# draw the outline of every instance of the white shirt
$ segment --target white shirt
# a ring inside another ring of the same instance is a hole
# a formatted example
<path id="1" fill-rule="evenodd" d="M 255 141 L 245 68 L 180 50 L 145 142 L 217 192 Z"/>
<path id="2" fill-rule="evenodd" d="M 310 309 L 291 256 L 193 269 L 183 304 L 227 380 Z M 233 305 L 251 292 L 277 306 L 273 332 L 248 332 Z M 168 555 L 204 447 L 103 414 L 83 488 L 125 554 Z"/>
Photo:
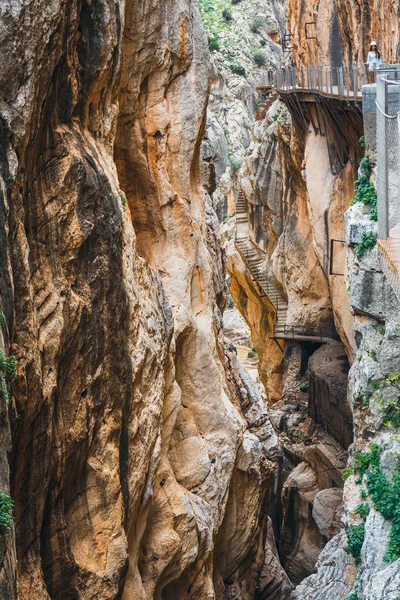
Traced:
<path id="1" fill-rule="evenodd" d="M 381 58 L 378 58 L 377 53 L 374 51 L 369 51 L 368 53 L 367 62 L 368 66 L 373 69 L 378 67 L 377 66 L 381 64 Z"/>

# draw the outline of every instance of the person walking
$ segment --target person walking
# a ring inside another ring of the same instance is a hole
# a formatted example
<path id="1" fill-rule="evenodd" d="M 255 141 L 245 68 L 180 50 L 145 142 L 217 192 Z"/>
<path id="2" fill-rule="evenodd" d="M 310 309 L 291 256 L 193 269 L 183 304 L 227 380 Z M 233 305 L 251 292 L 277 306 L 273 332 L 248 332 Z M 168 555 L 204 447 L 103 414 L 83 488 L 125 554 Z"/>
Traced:
<path id="1" fill-rule="evenodd" d="M 272 86 L 274 82 L 274 70 L 271 65 L 268 69 L 268 84 Z"/>
<path id="2" fill-rule="evenodd" d="M 375 72 L 382 63 L 381 54 L 378 48 L 377 41 L 371 41 L 370 47 L 367 58 L 367 63 L 369 74 L 369 80 L 370 84 L 375 83 Z"/>

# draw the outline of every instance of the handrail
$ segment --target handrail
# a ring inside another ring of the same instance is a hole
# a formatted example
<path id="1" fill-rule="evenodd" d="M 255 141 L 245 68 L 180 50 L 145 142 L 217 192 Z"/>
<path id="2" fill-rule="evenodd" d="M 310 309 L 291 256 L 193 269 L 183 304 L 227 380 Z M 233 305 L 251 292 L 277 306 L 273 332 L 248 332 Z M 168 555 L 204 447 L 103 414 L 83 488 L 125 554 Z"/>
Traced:
<path id="1" fill-rule="evenodd" d="M 357 100 L 361 95 L 362 85 L 366 85 L 367 77 L 366 65 L 363 65 L 362 78 L 360 74 L 361 67 L 354 64 L 348 67 L 316 66 L 304 66 L 300 68 L 300 76 L 296 67 L 287 68 L 283 68 L 277 71 L 276 76 L 276 87 L 279 92 L 310 92 L 322 94 L 334 97 L 338 97 Z M 383 65 L 374 72 L 378 75 L 387 73 L 400 72 L 400 65 Z"/>

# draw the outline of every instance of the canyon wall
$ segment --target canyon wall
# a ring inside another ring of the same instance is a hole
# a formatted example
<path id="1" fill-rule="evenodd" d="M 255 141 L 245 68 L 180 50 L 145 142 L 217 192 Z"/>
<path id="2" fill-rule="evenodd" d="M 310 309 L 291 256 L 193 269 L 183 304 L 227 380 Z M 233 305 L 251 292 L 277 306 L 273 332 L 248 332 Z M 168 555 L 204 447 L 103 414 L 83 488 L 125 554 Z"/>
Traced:
<path id="1" fill-rule="evenodd" d="M 387 548 L 395 534 L 396 515 L 378 508 L 367 479 L 358 470 L 346 481 L 341 512 L 341 476 L 316 490 L 317 475 L 322 467 L 321 455 L 315 459 L 312 451 L 304 456 L 303 445 L 316 449 L 316 422 L 330 433 L 342 447 L 355 454 L 354 464 L 376 444 L 381 453 L 382 477 L 397 478 L 395 460 L 390 463 L 389 455 L 397 456 L 396 421 L 391 412 L 387 388 L 394 387 L 399 368 L 396 300 L 381 272 L 376 252 L 363 258 L 354 249 L 362 240 L 350 232 L 375 231 L 369 210 L 358 203 L 348 211 L 363 151 L 356 140 L 362 132 L 359 112 L 335 114 L 335 123 L 323 105 L 302 112 L 306 123 L 299 126 L 297 108 L 282 96 L 283 102 L 267 102 L 265 117 L 255 124 L 253 141 L 239 173 L 239 184 L 246 197 L 246 214 L 237 215 L 236 237 L 245 237 L 253 250 L 247 259 L 243 244 L 228 245 L 228 269 L 232 279 L 231 290 L 239 308 L 250 326 L 260 357 L 260 376 L 267 387 L 272 416 L 287 460 L 283 467 L 282 522 L 279 540 L 282 561 L 293 582 L 298 583 L 307 572 L 317 571 L 297 587 L 293 597 L 318 600 L 324 592 L 331 598 L 359 597 L 395 599 L 399 569 L 396 551 L 388 559 Z M 361 66 L 371 37 L 381 42 L 384 56 L 394 60 L 397 21 L 392 27 L 395 4 L 389 3 L 389 18 L 383 19 L 381 7 L 365 3 L 362 10 L 351 5 L 323 1 L 318 3 L 289 2 L 288 30 L 292 34 L 293 60 L 297 67 L 309 65 L 345 66 L 351 61 Z M 343 345 L 325 345 L 315 352 L 315 347 L 306 349 L 304 342 L 279 342 L 285 350 L 279 356 L 272 340 L 278 312 L 260 287 L 261 272 L 266 273 L 287 302 L 286 324 L 318 328 L 326 327 L 332 319 Z M 309 397 L 304 397 L 306 370 L 298 357 L 303 352 L 313 354 L 309 363 Z M 306 409 L 312 418 L 309 427 L 315 433 L 307 439 L 301 416 Z M 362 532 L 360 557 L 354 551 L 354 536 Z M 316 562 L 318 554 L 328 539 L 322 535 L 332 530 L 332 537 Z M 348 362 L 352 365 L 346 394 Z M 322 525 L 322 521 L 330 515 L 328 526 Z M 297 437 L 295 448 L 291 436 Z"/>
<path id="2" fill-rule="evenodd" d="M 283 598 L 290 593 L 290 584 L 280 565 L 267 509 L 278 456 L 277 440 L 265 407 L 222 336 L 222 314 L 226 300 L 224 256 L 219 244 L 219 223 L 201 184 L 199 159 L 209 92 L 209 57 L 196 3 L 184 0 L 177 3 L 91 1 L 38 3 L 19 2 L 1 7 L 1 267 L 2 347 L 19 361 L 8 407 L 2 397 L 1 486 L 15 501 L 15 528 L 2 543 L 1 588 L 8 597 L 20 600 L 185 598 Z M 12 449 L 8 468 L 6 452 Z"/>

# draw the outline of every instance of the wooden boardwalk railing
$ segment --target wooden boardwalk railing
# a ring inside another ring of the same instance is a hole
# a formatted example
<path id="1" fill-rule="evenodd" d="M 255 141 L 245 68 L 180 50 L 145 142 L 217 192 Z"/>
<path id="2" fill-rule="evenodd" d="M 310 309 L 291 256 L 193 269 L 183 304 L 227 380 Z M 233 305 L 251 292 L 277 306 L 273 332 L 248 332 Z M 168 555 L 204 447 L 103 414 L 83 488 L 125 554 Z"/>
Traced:
<path id="1" fill-rule="evenodd" d="M 281 69 L 276 72 L 272 83 L 267 73 L 263 73 L 258 89 L 273 86 L 281 93 L 319 94 L 324 96 L 348 101 L 352 100 L 357 102 L 362 100 L 362 86 L 368 84 L 368 75 L 366 65 L 352 65 L 348 67 L 316 66 L 305 66 L 298 69 L 294 67 Z M 375 73 L 375 78 L 379 75 L 392 76 L 397 79 L 394 74 L 400 72 L 400 64 L 382 65 Z"/>

